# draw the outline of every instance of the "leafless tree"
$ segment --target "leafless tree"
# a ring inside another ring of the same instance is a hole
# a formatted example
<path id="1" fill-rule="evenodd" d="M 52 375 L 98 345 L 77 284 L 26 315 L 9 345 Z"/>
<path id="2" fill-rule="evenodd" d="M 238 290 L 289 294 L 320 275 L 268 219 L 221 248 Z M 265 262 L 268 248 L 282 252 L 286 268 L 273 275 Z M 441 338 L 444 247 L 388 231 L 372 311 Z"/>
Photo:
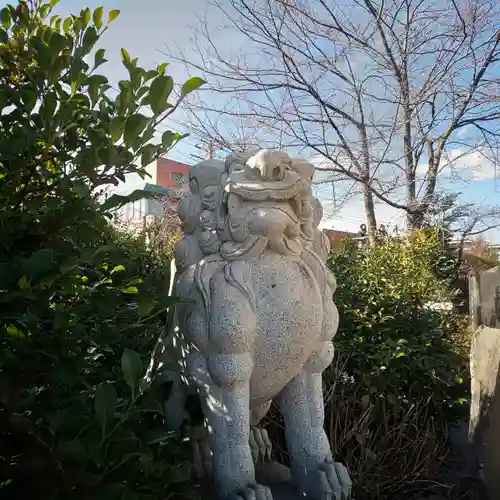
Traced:
<path id="1" fill-rule="evenodd" d="M 347 180 L 362 188 L 369 235 L 374 242 L 377 226 L 375 204 L 377 200 L 404 211 L 410 228 L 421 227 L 438 191 L 438 178 L 451 173 L 459 161 L 463 164 L 472 151 L 483 156 L 485 164 L 496 165 L 500 134 L 500 110 L 498 99 L 500 84 L 500 6 L 498 0 L 289 0 L 208 0 L 221 26 L 212 20 L 200 23 L 194 40 L 197 56 L 180 51 L 168 54 L 206 76 L 210 88 L 197 100 L 191 101 L 191 114 L 197 117 L 196 127 L 207 136 L 230 145 L 236 141 L 231 136 L 242 123 L 251 140 L 260 144 L 273 143 L 296 149 L 323 163 L 318 169 L 331 172 L 336 180 Z"/>
<path id="2" fill-rule="evenodd" d="M 462 260 L 468 242 L 481 240 L 489 231 L 500 228 L 500 207 L 493 207 L 482 209 L 478 207 L 470 207 L 466 214 L 458 220 L 456 226 L 454 227 L 455 233 L 459 235 L 458 254 L 459 260 Z"/>
<path id="3" fill-rule="evenodd" d="M 437 226 L 455 242 L 459 259 L 461 261 L 466 249 L 470 255 L 471 244 L 483 240 L 487 233 L 500 227 L 500 206 L 484 206 L 479 203 L 470 203 L 460 204 L 458 201 L 460 193 L 453 193 L 449 194 L 436 196 L 433 204 L 427 213 L 425 219 L 426 226 Z"/>

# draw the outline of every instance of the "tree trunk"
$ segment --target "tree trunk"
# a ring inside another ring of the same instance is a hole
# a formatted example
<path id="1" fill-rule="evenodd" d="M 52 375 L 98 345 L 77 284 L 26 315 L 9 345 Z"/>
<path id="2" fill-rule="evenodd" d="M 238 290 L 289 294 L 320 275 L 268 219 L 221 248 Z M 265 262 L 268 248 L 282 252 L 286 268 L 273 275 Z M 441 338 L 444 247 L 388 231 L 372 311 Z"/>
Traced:
<path id="1" fill-rule="evenodd" d="M 377 224 L 376 220 L 374 203 L 373 194 L 371 190 L 370 191 L 369 180 L 363 184 L 365 213 L 367 218 L 367 228 L 368 240 L 371 247 L 376 245 Z"/>
<path id="2" fill-rule="evenodd" d="M 412 213 L 408 212 L 407 215 L 407 229 L 410 230 L 418 229 L 422 228 L 425 220 L 425 215 L 426 211 L 423 207 L 422 209 Z"/>

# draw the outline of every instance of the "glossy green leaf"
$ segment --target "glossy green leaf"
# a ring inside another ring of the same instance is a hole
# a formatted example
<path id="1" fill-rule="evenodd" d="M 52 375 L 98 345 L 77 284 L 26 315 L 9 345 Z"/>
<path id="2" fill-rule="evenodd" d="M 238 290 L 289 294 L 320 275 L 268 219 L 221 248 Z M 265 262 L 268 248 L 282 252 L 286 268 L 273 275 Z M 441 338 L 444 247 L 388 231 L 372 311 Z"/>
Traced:
<path id="1" fill-rule="evenodd" d="M 148 101 L 153 113 L 157 114 L 162 112 L 166 107 L 168 98 L 173 88 L 173 81 L 171 77 L 167 76 L 158 76 L 153 80 L 151 84 L 150 89 L 148 96 Z"/>
<path id="2" fill-rule="evenodd" d="M 111 137 L 113 141 L 118 141 L 118 140 L 122 135 L 124 131 L 125 121 L 125 117 L 121 116 L 117 116 L 112 119 L 110 123 L 110 131 Z"/>
<path id="3" fill-rule="evenodd" d="M 60 453 L 67 459 L 75 461 L 84 461 L 87 459 L 87 455 L 86 448 L 83 442 L 79 439 L 75 439 L 67 442 L 62 443 L 59 448 Z"/>
<path id="4" fill-rule="evenodd" d="M 151 313 L 151 311 L 155 308 L 156 302 L 153 298 L 149 297 L 144 297 L 140 299 L 138 306 L 138 310 L 139 316 L 144 317 Z"/>
<path id="5" fill-rule="evenodd" d="M 130 286 L 123 289 L 122 292 L 123 293 L 131 295 L 135 295 L 138 294 L 139 291 L 137 287 L 135 286 Z"/>
<path id="6" fill-rule="evenodd" d="M 0 19 L 3 27 L 7 29 L 10 27 L 11 21 L 11 13 L 9 8 L 5 7 L 1 10 L 0 15 Z"/>
<path id="7" fill-rule="evenodd" d="M 189 79 L 182 85 L 181 92 L 181 98 L 185 97 L 186 96 L 190 93 L 196 90 L 206 83 L 206 81 L 199 77 L 193 77 Z"/>
<path id="8" fill-rule="evenodd" d="M 117 98 L 116 103 L 116 105 L 118 109 L 119 114 L 125 114 L 128 108 L 129 108 L 132 101 L 132 93 L 129 87 L 124 87 L 121 91 Z"/>
<path id="9" fill-rule="evenodd" d="M 141 166 L 146 166 L 152 163 L 158 153 L 158 148 L 156 145 L 152 144 L 147 144 L 141 148 Z"/>
<path id="10" fill-rule="evenodd" d="M 141 199 L 148 198 L 152 198 L 158 195 L 150 191 L 138 189 L 128 195 L 124 195 L 114 194 L 111 196 L 101 205 L 104 211 L 116 209 L 124 205 Z"/>
<path id="11" fill-rule="evenodd" d="M 154 70 L 151 70 L 146 72 L 144 77 L 145 81 L 148 81 L 158 76 L 158 72 Z"/>
<path id="12" fill-rule="evenodd" d="M 58 98 L 56 92 L 49 92 L 44 98 L 40 110 L 40 114 L 46 122 L 47 122 L 53 118 L 58 102 Z"/>
<path id="13" fill-rule="evenodd" d="M 167 130 L 162 135 L 162 144 L 165 150 L 169 149 L 179 141 L 184 138 L 189 136 L 189 134 L 182 134 L 175 132 Z"/>
<path id="14" fill-rule="evenodd" d="M 63 30 L 65 34 L 69 34 L 71 30 L 73 23 L 73 21 L 71 17 L 68 17 L 64 19 L 63 24 Z"/>
<path id="15" fill-rule="evenodd" d="M 6 328 L 6 332 L 9 337 L 16 339 L 24 339 L 25 335 L 23 331 L 16 327 L 15 325 L 9 324 Z"/>
<path id="16" fill-rule="evenodd" d="M 128 52 L 125 48 L 121 48 L 121 57 L 123 62 L 127 67 L 130 63 L 130 56 Z"/>
<path id="17" fill-rule="evenodd" d="M 138 113 L 131 116 L 126 120 L 124 130 L 124 140 L 126 144 L 130 144 L 138 138 L 151 119 L 139 113 Z"/>
<path id="18" fill-rule="evenodd" d="M 94 407 L 97 419 L 103 431 L 107 428 L 109 424 L 113 419 L 116 411 L 117 399 L 117 394 L 113 385 L 105 383 L 101 383 L 97 388 L 94 400 Z"/>
<path id="19" fill-rule="evenodd" d="M 95 54 L 94 57 L 94 69 L 106 62 L 108 61 L 105 58 L 105 49 L 98 49 Z"/>
<path id="20" fill-rule="evenodd" d="M 35 252 L 30 258 L 25 261 L 23 268 L 24 273 L 28 278 L 35 279 L 40 277 L 44 275 L 53 269 L 55 264 L 55 258 L 54 251 L 49 248 L 44 248 L 46 249 L 41 249 Z"/>
<path id="21" fill-rule="evenodd" d="M 82 42 L 82 47 L 84 55 L 90 53 L 98 39 L 100 38 L 94 26 L 89 26 L 85 31 Z"/>
<path id="22" fill-rule="evenodd" d="M 68 312 L 56 310 L 54 314 L 53 326 L 55 330 L 60 330 L 65 329 L 68 325 L 70 321 L 71 318 L 69 313 Z"/>
<path id="23" fill-rule="evenodd" d="M 94 106 L 103 90 L 103 86 L 107 84 L 108 82 L 107 78 L 102 75 L 92 75 L 88 80 L 88 84 L 89 94 L 91 101 L 92 108 Z"/>
<path id="24" fill-rule="evenodd" d="M 101 6 L 97 8 L 96 8 L 93 13 L 93 22 L 97 29 L 101 29 L 102 25 L 103 13 L 103 7 Z"/>
<path id="25" fill-rule="evenodd" d="M 121 361 L 122 372 L 125 380 L 130 389 L 134 394 L 143 374 L 143 365 L 140 357 L 138 353 L 130 349 L 124 349 Z"/>
<path id="26" fill-rule="evenodd" d="M 91 13 L 89 8 L 86 8 L 82 10 L 81 15 L 80 17 L 83 24 L 83 27 L 86 28 L 91 18 Z"/>
<path id="27" fill-rule="evenodd" d="M 60 53 L 67 45 L 67 41 L 66 37 L 56 32 L 52 34 L 52 35 L 49 42 L 49 48 L 54 56 Z"/>
<path id="28" fill-rule="evenodd" d="M 116 9 L 114 9 L 110 11 L 108 15 L 108 24 L 110 23 L 118 17 L 120 13 L 120 10 Z"/>
<path id="29" fill-rule="evenodd" d="M 165 62 L 158 65 L 157 70 L 157 74 L 160 75 L 164 75 L 165 73 L 165 71 L 168 65 L 169 64 Z"/>

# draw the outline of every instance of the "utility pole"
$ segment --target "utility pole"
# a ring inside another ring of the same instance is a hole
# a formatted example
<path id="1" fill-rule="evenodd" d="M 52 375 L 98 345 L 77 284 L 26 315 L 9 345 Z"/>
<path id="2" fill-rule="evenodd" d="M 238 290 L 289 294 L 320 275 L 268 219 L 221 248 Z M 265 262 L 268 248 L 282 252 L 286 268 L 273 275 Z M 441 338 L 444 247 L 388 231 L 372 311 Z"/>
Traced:
<path id="1" fill-rule="evenodd" d="M 224 148 L 221 144 L 216 144 L 220 147 L 215 147 L 214 142 L 213 140 L 210 140 L 206 143 L 202 143 L 195 146 L 199 149 L 203 149 L 204 150 L 206 155 L 206 159 L 209 160 L 213 159 L 214 152 L 221 149 L 225 149 Z"/>

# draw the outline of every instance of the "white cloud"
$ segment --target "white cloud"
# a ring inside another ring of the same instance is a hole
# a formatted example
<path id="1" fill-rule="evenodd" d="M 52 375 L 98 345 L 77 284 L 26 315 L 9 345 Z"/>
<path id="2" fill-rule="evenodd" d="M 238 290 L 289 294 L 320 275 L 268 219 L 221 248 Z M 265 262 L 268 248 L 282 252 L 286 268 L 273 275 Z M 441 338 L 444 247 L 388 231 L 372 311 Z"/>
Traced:
<path id="1" fill-rule="evenodd" d="M 351 181 L 340 179 L 339 175 L 331 172 L 316 171 L 315 180 L 326 183 L 316 186 L 315 193 L 322 201 L 325 214 L 321 225 L 325 228 L 333 228 L 349 231 L 357 231 L 360 224 L 366 222 L 363 198 L 359 188 Z M 500 166 L 486 156 L 486 150 L 479 148 L 469 150 L 462 148 L 453 148 L 445 153 L 442 160 L 443 169 L 440 174 L 439 179 L 440 190 L 444 189 L 453 191 L 458 190 L 456 186 L 457 182 L 466 183 L 494 179 L 500 171 Z M 393 228 L 397 225 L 400 229 L 405 227 L 405 212 L 379 202 L 375 208 L 377 222 Z M 314 156 L 309 161 L 321 168 L 327 168 L 332 163 L 319 156 Z M 428 166 L 423 162 L 417 169 L 418 178 L 422 181 Z M 394 201 L 398 201 L 396 196 L 404 194 L 402 189 L 397 189 L 393 194 Z M 357 191 L 353 190 L 353 184 Z"/>
<path id="2" fill-rule="evenodd" d="M 448 150 L 443 154 L 440 178 L 443 180 L 448 180 L 468 182 L 475 181 L 482 181 L 492 179 L 498 176 L 500 165 L 496 164 L 488 155 L 488 151 L 484 148 L 467 149 L 458 147 Z M 423 163 L 418 166 L 419 175 L 423 176 L 427 169 L 427 164 Z"/>
<path id="3" fill-rule="evenodd" d="M 333 210 L 332 206 L 333 202 L 332 198 L 324 194 L 319 196 L 324 208 L 325 215 L 320 226 L 322 228 L 329 228 L 352 232 L 357 232 L 361 224 L 366 224 L 366 220 L 363 196 L 358 194 L 348 199 L 339 210 Z M 405 213 L 386 204 L 377 203 L 375 209 L 376 216 L 378 224 L 384 224 L 389 230 L 393 230 L 397 225 L 399 229 L 405 228 Z"/>
<path id="4" fill-rule="evenodd" d="M 468 151 L 464 149 L 456 148 L 446 153 L 446 158 L 450 165 L 450 170 L 446 175 L 451 177 L 453 172 L 467 176 L 472 180 L 486 180 L 495 178 L 498 173 L 497 169 L 498 165 L 487 156 L 487 152 L 483 149 Z"/>
<path id="5" fill-rule="evenodd" d="M 321 228 L 329 228 L 352 232 L 357 232 L 361 224 L 366 224 L 366 219 L 363 196 L 359 184 L 335 172 L 316 170 L 315 179 L 317 183 L 314 187 L 315 196 L 319 198 L 323 204 L 324 212 Z M 386 204 L 375 201 L 375 210 L 378 224 L 383 224 L 391 230 L 397 225 L 401 230 L 405 225 L 405 213 Z M 316 155 L 308 160 L 318 168 L 328 168 L 332 163 L 320 156 Z M 348 160 L 345 159 L 347 165 Z"/>

